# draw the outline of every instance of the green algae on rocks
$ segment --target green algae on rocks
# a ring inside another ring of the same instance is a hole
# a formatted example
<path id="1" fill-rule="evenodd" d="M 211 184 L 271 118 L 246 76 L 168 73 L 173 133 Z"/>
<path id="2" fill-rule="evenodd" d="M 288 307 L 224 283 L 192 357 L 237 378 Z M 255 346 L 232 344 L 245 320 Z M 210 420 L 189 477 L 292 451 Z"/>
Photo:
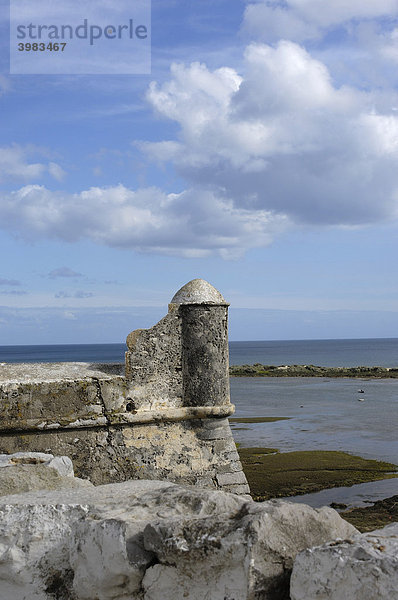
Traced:
<path id="1" fill-rule="evenodd" d="M 398 495 L 374 502 L 373 506 L 354 508 L 340 513 L 340 516 L 349 522 L 362 532 L 366 532 L 381 528 L 398 520 Z"/>
<path id="2" fill-rule="evenodd" d="M 257 364 L 251 365 L 234 365 L 230 366 L 230 376 L 239 377 L 329 377 L 334 378 L 338 377 L 361 378 L 398 378 L 398 368 L 389 368 L 376 366 L 372 367 L 361 366 L 357 367 L 326 367 L 310 365 L 283 365 L 279 366 Z"/>
<path id="3" fill-rule="evenodd" d="M 237 448 L 247 478 L 250 486 L 252 497 L 256 500 L 261 501 L 279 497 L 293 496 L 315 492 L 325 489 L 362 483 L 390 478 L 398 477 L 397 466 L 391 463 L 366 459 L 337 451 L 304 451 L 281 453 L 274 449 L 264 448 Z"/>

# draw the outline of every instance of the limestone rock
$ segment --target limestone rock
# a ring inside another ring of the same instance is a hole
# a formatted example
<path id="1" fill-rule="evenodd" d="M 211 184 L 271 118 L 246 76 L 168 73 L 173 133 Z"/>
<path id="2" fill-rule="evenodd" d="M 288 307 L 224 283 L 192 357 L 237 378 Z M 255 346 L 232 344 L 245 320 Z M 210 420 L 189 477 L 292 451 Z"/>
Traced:
<path id="1" fill-rule="evenodd" d="M 296 552 L 334 538 L 350 536 L 357 531 L 330 508 L 315 510 L 307 506 L 275 501 L 258 504 L 235 495 L 192 487 L 183 487 L 166 482 L 135 480 L 122 483 L 77 490 L 41 491 L 5 497 L 0 500 L 0 596 L 12 600 L 166 600 L 212 600 L 287 599 L 290 571 Z"/>
<path id="2" fill-rule="evenodd" d="M 344 599 L 355 600 L 391 600 L 398 597 L 398 522 L 379 530 L 357 536 L 349 540 L 342 540 L 325 544 L 319 547 L 306 550 L 298 555 L 295 561 L 291 581 L 291 600 L 340 600 Z"/>
<path id="3" fill-rule="evenodd" d="M 66 456 L 58 456 L 51 459 L 47 464 L 48 467 L 53 468 L 63 477 L 69 477 L 74 478 L 74 473 L 73 464 L 70 458 Z"/>
<path id="4" fill-rule="evenodd" d="M 248 600 L 255 597 L 264 600 L 287 600 L 290 575 L 294 557 L 300 549 L 313 546 L 319 540 L 351 535 L 356 532 L 355 528 L 342 520 L 334 510 L 326 508 L 315 510 L 305 505 L 277 501 L 261 503 L 247 502 L 238 512 L 218 513 L 203 519 L 192 518 L 164 520 L 147 526 L 144 532 L 145 547 L 156 555 L 159 564 L 147 569 L 143 582 L 146 600 L 165 600 L 165 590 L 169 590 L 174 600 L 197 599 L 223 600 L 227 598 L 235 600 Z"/>
<path id="5" fill-rule="evenodd" d="M 92 486 L 89 481 L 74 477 L 73 464 L 69 457 L 63 456 L 59 457 L 55 457 L 51 454 L 36 452 L 18 452 L 10 455 L 0 454 L 0 496 L 22 493 L 42 489 L 53 490 Z"/>
<path id="6" fill-rule="evenodd" d="M 0 467 L 14 467 L 18 465 L 38 465 L 42 464 L 55 469 L 62 477 L 74 477 L 74 473 L 73 464 L 70 458 L 66 456 L 60 456 L 54 457 L 53 454 L 38 452 L 18 452 L 11 454 L 0 454 Z"/>
<path id="7" fill-rule="evenodd" d="M 47 464 L 54 459 L 54 455 L 52 454 L 40 452 L 17 452 L 12 454 L 0 454 L 0 468 L 5 467 L 9 467 L 18 465 L 23 464 L 29 464 L 33 465 L 40 464 Z"/>

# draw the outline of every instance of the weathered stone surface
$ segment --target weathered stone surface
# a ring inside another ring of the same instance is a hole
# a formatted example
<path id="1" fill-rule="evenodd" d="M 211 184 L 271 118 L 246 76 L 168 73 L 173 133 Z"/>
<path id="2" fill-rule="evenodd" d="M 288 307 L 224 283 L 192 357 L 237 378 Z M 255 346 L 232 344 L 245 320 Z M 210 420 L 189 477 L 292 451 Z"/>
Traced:
<path id="1" fill-rule="evenodd" d="M 277 501 L 258 504 L 230 494 L 184 487 L 157 481 L 131 481 L 88 489 L 58 492 L 43 491 L 2 498 L 0 504 L 0 596 L 12 600 L 215 600 L 286 599 L 291 566 L 296 553 L 307 547 L 338 537 L 345 537 L 357 531 L 331 509 L 314 510 L 306 506 Z"/>
<path id="2" fill-rule="evenodd" d="M 74 478 L 73 464 L 67 456 L 55 457 L 50 454 L 30 452 L 21 452 L 10 455 L 0 455 L 0 496 L 3 496 L 42 489 L 55 490 L 66 488 L 72 489 L 80 487 L 92 486 L 90 481 Z"/>
<path id="3" fill-rule="evenodd" d="M 239 459 L 229 426 L 225 431 L 225 440 L 201 440 L 198 436 L 210 419 L 198 420 L 142 425 L 131 427 L 111 427 L 104 429 L 59 430 L 52 432 L 21 434 L 0 438 L 0 449 L 11 453 L 33 448 L 42 452 L 50 452 L 54 455 L 68 455 L 72 459 L 76 475 L 84 479 L 89 479 L 96 485 L 133 479 L 163 479 L 172 482 L 229 490 L 229 486 L 220 485 L 215 478 L 220 468 L 228 472 L 236 472 L 236 464 Z M 213 419 L 218 423 L 224 423 L 227 419 Z M 244 493 L 250 492 L 247 484 Z"/>
<path id="4" fill-rule="evenodd" d="M 5 467 L 14 467 L 20 465 L 37 465 L 42 464 L 48 467 L 54 468 L 61 476 L 68 477 L 74 477 L 73 463 L 69 457 L 65 456 L 58 456 L 54 457 L 52 454 L 37 452 L 19 452 L 12 454 L 0 454 L 0 468 Z"/>
<path id="5" fill-rule="evenodd" d="M 144 533 L 145 546 L 156 554 L 159 564 L 147 569 L 143 582 L 146 600 L 160 600 L 166 597 L 164 590 L 168 590 L 173 599 L 223 600 L 229 598 L 236 600 L 248 600 L 254 598 L 265 600 L 288 600 L 289 579 L 293 560 L 299 548 L 313 545 L 317 539 L 353 534 L 356 530 L 351 526 L 346 526 L 338 515 L 330 509 L 314 510 L 304 505 L 295 505 L 279 501 L 260 504 L 249 503 L 234 515 L 229 513 L 230 521 L 217 515 L 211 516 L 204 520 L 171 520 L 148 525 Z"/>
<path id="6" fill-rule="evenodd" d="M 226 304 L 225 300 L 219 291 L 206 281 L 202 279 L 194 279 L 186 284 L 176 292 L 171 301 L 171 304 L 218 304 Z"/>
<path id="7" fill-rule="evenodd" d="M 120 371 L 120 365 L 92 365 L 88 363 L 45 363 L 41 364 L 21 364 L 0 366 L 0 431 L 55 430 L 65 428 L 77 428 L 91 426 L 103 426 L 108 424 L 113 412 L 123 411 L 126 404 L 126 383 L 123 377 L 114 373 Z M 105 402 L 103 394 L 108 401 L 110 393 L 111 388 L 113 403 Z"/>
<path id="8" fill-rule="evenodd" d="M 229 403 L 228 345 L 227 340 L 227 305 L 221 294 L 206 281 L 197 279 L 188 283 L 175 294 L 170 305 L 169 313 L 156 325 L 148 330 L 137 330 L 129 334 L 127 341 L 129 350 L 126 354 L 126 379 L 131 382 L 129 394 L 134 409 L 139 410 L 166 406 L 211 406 Z"/>
<path id="9" fill-rule="evenodd" d="M 135 481 L 72 491 L 68 490 L 55 492 L 41 491 L 0 498 L 0 597 L 9 600 L 79 600 L 84 598 L 94 600 L 126 599 L 123 585 L 118 589 L 118 584 L 126 578 L 136 580 L 137 566 L 125 559 L 130 542 L 123 535 L 130 522 L 138 522 L 137 531 L 142 530 L 149 517 L 150 511 L 144 501 L 141 507 L 140 497 L 148 492 L 154 494 L 171 485 L 164 482 Z M 108 580 L 112 582 L 113 588 L 108 590 Z M 92 589 L 87 590 L 87 576 Z"/>
<path id="10" fill-rule="evenodd" d="M 120 376 L 124 374 L 124 370 L 121 364 L 114 365 L 95 363 L 73 362 L 62 362 L 58 363 L 0 363 L 0 381 L 2 384 L 39 383 L 49 383 L 63 381 L 73 382 L 83 379 L 103 379 L 110 380 L 115 376 Z"/>
<path id="11" fill-rule="evenodd" d="M 74 522 L 83 519 L 87 512 L 87 508 L 80 504 L 64 505 L 60 497 L 58 503 L 53 505 L 23 505 L 17 506 L 0 504 L 0 598 L 7 600 L 69 600 L 75 600 L 72 587 L 73 574 L 70 569 L 69 548 L 72 537 L 72 527 Z M 58 596 L 51 593 L 51 591 L 59 592 Z"/>
<path id="12" fill-rule="evenodd" d="M 70 489 L 91 486 L 93 485 L 87 480 L 65 476 L 61 476 L 57 470 L 42 464 L 35 465 L 37 466 L 27 465 L 19 465 L 9 469 L 0 469 L 0 496 L 2 496 L 43 489 L 56 490 L 66 488 Z"/>
<path id="13" fill-rule="evenodd" d="M 398 522 L 379 530 L 358 536 L 351 539 L 328 543 L 322 546 L 306 550 L 297 556 L 294 565 L 291 582 L 291 600 L 391 600 L 398 597 Z"/>
<path id="14" fill-rule="evenodd" d="M 182 320 L 182 364 L 184 405 L 199 406 L 228 404 L 230 400 L 229 373 L 229 363 L 227 307 L 225 305 L 217 306 L 187 304 L 179 306 Z"/>
<path id="15" fill-rule="evenodd" d="M 150 329 L 129 333 L 129 350 L 126 354 L 126 379 L 130 384 L 128 394 L 129 401 L 133 411 L 148 410 L 165 407 L 183 407 L 182 386 L 181 347 L 181 320 L 178 312 L 173 312 L 168 314 Z M 130 340 L 134 339 L 134 343 Z"/>

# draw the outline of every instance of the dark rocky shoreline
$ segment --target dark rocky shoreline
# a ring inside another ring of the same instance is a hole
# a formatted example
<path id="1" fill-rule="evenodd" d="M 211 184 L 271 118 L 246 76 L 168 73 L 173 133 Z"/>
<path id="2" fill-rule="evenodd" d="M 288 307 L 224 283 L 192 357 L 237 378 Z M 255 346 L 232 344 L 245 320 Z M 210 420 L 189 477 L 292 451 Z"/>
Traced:
<path id="1" fill-rule="evenodd" d="M 368 367 L 364 366 L 354 367 L 327 367 L 311 365 L 264 365 L 257 363 L 253 365 L 231 365 L 229 371 L 231 377 L 321 377 L 340 378 L 344 377 L 353 378 L 362 378 L 366 379 L 375 378 L 379 379 L 386 378 L 398 378 L 398 368 L 378 367 L 380 366 Z"/>
<path id="2" fill-rule="evenodd" d="M 373 504 L 367 507 L 360 507 L 351 509 L 346 511 L 340 512 L 340 516 L 349 522 L 362 532 L 368 532 L 385 526 L 394 522 L 398 522 L 398 495 L 374 502 Z"/>

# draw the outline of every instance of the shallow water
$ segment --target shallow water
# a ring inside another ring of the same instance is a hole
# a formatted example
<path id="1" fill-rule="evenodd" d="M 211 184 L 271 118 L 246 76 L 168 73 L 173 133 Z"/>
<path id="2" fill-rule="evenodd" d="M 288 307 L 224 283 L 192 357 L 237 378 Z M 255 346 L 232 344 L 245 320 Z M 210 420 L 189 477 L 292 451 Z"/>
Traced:
<path id="1" fill-rule="evenodd" d="M 235 441 L 245 447 L 272 447 L 284 452 L 308 450 L 335 450 L 347 452 L 370 459 L 384 460 L 398 465 L 398 380 L 366 380 L 311 378 L 231 378 L 231 400 L 236 406 L 236 417 L 291 417 L 287 420 L 265 423 L 243 424 L 231 423 Z M 362 497 L 366 500 L 378 499 L 398 493 L 398 478 L 387 483 L 377 482 L 365 485 L 357 492 L 358 486 L 340 488 L 338 493 L 330 493 L 330 501 L 349 503 L 359 501 Z M 309 494 L 311 502 L 326 502 L 322 499 L 318 499 L 318 495 L 327 493 Z M 379 497 L 376 493 L 377 489 L 384 489 Z M 297 501 L 303 501 L 304 496 L 298 496 Z M 360 389 L 365 393 L 358 393 Z"/>
<path id="2" fill-rule="evenodd" d="M 373 502 L 387 498 L 398 494 L 398 478 L 371 482 L 354 485 L 350 487 L 343 487 L 328 489 L 315 493 L 298 496 L 283 498 L 281 499 L 299 503 L 304 503 L 316 508 L 329 505 L 333 502 L 342 503 L 346 504 L 348 508 L 369 506 Z"/>
<path id="3" fill-rule="evenodd" d="M 350 452 L 364 457 L 398 463 L 398 380 L 374 380 L 370 381 L 346 379 L 302 378 L 231 378 L 231 400 L 236 406 L 236 417 L 253 417 L 270 416 L 290 417 L 290 419 L 271 423 L 241 424 L 232 424 L 235 440 L 244 446 L 259 446 L 274 447 L 283 452 L 301 450 L 340 450 Z M 365 390 L 363 394 L 358 393 L 359 389 Z M 361 397 L 365 401 L 357 401 Z"/>

